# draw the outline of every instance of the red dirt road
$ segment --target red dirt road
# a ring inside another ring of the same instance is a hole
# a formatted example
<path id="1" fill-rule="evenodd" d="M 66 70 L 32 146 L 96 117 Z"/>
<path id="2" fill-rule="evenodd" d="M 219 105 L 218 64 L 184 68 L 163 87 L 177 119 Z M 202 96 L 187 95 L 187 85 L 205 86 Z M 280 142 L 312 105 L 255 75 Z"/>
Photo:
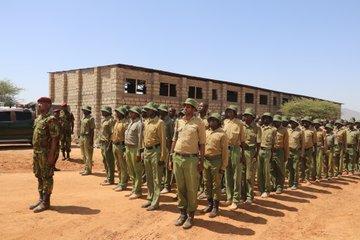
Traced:
<path id="1" fill-rule="evenodd" d="M 139 207 L 145 202 L 145 198 L 131 201 L 125 195 L 130 192 L 114 192 L 111 187 L 103 187 L 98 184 L 104 179 L 99 151 L 95 150 L 95 175 L 82 177 L 77 173 L 82 167 L 79 158 L 79 149 L 74 149 L 72 155 L 74 159 L 69 162 L 59 160 L 58 167 L 67 171 L 56 172 L 54 191 L 51 211 L 35 214 L 27 208 L 36 198 L 36 180 L 31 171 L 31 149 L 22 147 L 0 147 L 0 239 L 171 239 L 285 239 L 360 239 L 360 176 L 345 176 L 340 179 L 302 187 L 297 191 L 286 190 L 283 195 L 273 195 L 269 198 L 264 200 L 257 197 L 254 205 L 234 211 L 230 211 L 225 207 L 221 207 L 221 216 L 214 219 L 210 219 L 198 211 L 194 227 L 187 231 L 172 225 L 178 214 L 176 203 L 172 201 L 173 193 L 161 197 L 160 211 L 149 212 Z M 199 209 L 203 208 L 204 202 L 200 202 Z M 144 195 L 146 190 L 144 185 Z"/>

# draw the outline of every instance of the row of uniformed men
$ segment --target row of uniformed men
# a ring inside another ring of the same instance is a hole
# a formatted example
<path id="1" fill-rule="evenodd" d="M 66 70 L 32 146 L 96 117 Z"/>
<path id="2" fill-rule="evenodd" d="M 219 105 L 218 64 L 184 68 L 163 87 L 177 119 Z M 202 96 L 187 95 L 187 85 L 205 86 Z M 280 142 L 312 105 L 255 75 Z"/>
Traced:
<path id="1" fill-rule="evenodd" d="M 161 178 L 165 175 L 163 193 L 170 190 L 171 169 L 177 182 L 180 216 L 175 224 L 189 229 L 192 225 L 197 204 L 197 193 L 199 185 L 199 173 L 202 173 L 205 194 L 208 200 L 208 205 L 203 211 L 217 217 L 221 192 L 221 180 L 224 173 L 227 201 L 231 209 L 236 209 L 242 201 L 251 204 L 254 197 L 254 187 L 256 171 L 261 197 L 267 197 L 274 189 L 280 194 L 284 188 L 286 164 L 289 175 L 289 184 L 292 189 L 297 189 L 300 175 L 308 180 L 320 179 L 325 165 L 325 177 L 332 176 L 335 168 L 337 176 L 341 171 L 343 159 L 351 159 L 345 161 L 352 171 L 354 164 L 349 150 L 351 146 L 346 137 L 349 130 L 340 129 L 341 122 L 336 123 L 335 135 L 331 125 L 324 126 L 326 130 L 320 127 L 320 122 L 314 121 L 315 130 L 310 127 L 311 121 L 309 117 L 301 120 L 302 128 L 294 117 L 289 121 L 277 115 L 273 117 L 268 112 L 261 116 L 261 126 L 255 123 L 255 116 L 252 109 L 246 109 L 243 115 L 243 121 L 237 118 L 237 107 L 233 105 L 228 107 L 225 112 L 226 118 L 222 123 L 221 115 L 214 113 L 208 116 L 201 110 L 205 105 L 200 106 L 200 116 L 196 117 L 197 103 L 194 99 L 187 99 L 184 103 L 183 117 L 176 120 L 170 119 L 166 105 L 158 106 L 151 101 L 143 109 L 148 117 L 142 120 L 142 110 L 137 107 L 130 108 L 128 114 L 125 106 L 115 109 L 115 122 L 112 116 L 111 108 L 105 107 L 101 110 L 103 118 L 99 140 L 107 177 L 103 185 L 114 184 L 114 161 L 119 171 L 119 183 L 114 190 L 121 191 L 126 188 L 128 176 L 132 179 L 133 186 L 130 200 L 141 197 L 141 188 L 143 168 L 140 157 L 143 156 L 148 192 L 148 201 L 142 206 L 152 211 L 159 207 L 159 198 L 161 187 Z M 84 116 L 81 125 L 80 144 L 85 162 L 84 176 L 91 173 L 92 157 L 92 148 L 91 135 L 95 126 L 90 107 L 83 108 Z"/>

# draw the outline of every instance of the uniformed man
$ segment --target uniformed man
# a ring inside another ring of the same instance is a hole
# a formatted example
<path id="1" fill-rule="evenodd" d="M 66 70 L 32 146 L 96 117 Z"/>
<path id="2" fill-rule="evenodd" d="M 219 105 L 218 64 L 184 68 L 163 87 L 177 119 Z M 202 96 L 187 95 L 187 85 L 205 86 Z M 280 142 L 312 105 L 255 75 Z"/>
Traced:
<path id="1" fill-rule="evenodd" d="M 174 121 L 175 121 L 177 117 L 176 114 L 176 109 L 174 107 L 170 107 L 169 110 L 169 117 Z"/>
<path id="2" fill-rule="evenodd" d="M 142 143 L 143 133 L 143 123 L 140 117 L 141 115 L 141 109 L 135 106 L 130 108 L 129 112 L 130 118 L 130 122 L 125 132 L 125 139 L 126 151 L 125 153 L 128 170 L 133 185 L 132 190 L 132 194 L 128 195 L 130 200 L 136 199 L 141 197 L 142 195 L 141 187 L 142 183 L 142 178 L 143 166 L 141 162 Z"/>
<path id="3" fill-rule="evenodd" d="M 159 208 L 159 201 L 161 186 L 161 178 L 163 169 L 167 156 L 168 152 L 166 148 L 165 130 L 165 126 L 163 121 L 157 115 L 158 111 L 157 106 L 154 102 L 150 102 L 143 107 L 147 113 L 148 119 L 144 123 L 144 135 L 143 139 L 144 153 L 144 161 L 148 192 L 147 201 L 146 203 L 142 205 L 143 208 L 147 208 L 148 211 L 152 211 Z"/>
<path id="4" fill-rule="evenodd" d="M 205 130 L 205 126 L 202 120 L 194 115 L 197 109 L 197 101 L 188 97 L 184 103 L 185 116 L 179 119 L 175 124 L 173 141 L 172 145 L 169 166 L 171 170 L 173 165 L 173 167 L 178 190 L 178 207 L 181 213 L 175 224 L 177 226 L 183 226 L 184 229 L 188 229 L 192 227 L 194 219 L 194 214 L 197 208 L 197 192 L 199 181 L 199 174 L 203 169 L 203 163 L 206 137 Z"/>
<path id="5" fill-rule="evenodd" d="M 128 173 L 126 161 L 125 156 L 125 132 L 127 128 L 128 122 L 126 118 L 125 119 L 125 114 L 126 108 L 120 105 L 115 111 L 115 119 L 116 119 L 112 135 L 113 150 L 113 154 L 115 159 L 115 163 L 117 168 L 119 181 L 117 185 L 114 189 L 116 191 L 122 191 L 126 189 L 127 185 L 128 177 Z"/>
<path id="6" fill-rule="evenodd" d="M 285 176 L 285 165 L 288 159 L 289 155 L 289 138 L 288 129 L 282 125 L 282 119 L 280 115 L 274 115 L 273 122 L 274 127 L 276 130 L 274 149 L 271 161 L 271 170 L 272 168 L 271 174 L 274 180 L 274 185 L 276 189 L 276 194 L 281 194 L 284 188 Z"/>
<path id="7" fill-rule="evenodd" d="M 209 128 L 209 124 L 207 119 L 208 117 L 208 104 L 204 102 L 200 102 L 202 103 L 199 103 L 198 110 L 199 116 L 204 123 L 205 124 L 205 128 L 207 129 Z M 199 191 L 198 198 L 201 199 L 206 199 L 206 195 L 204 191 L 204 184 L 203 179 L 203 175 L 202 172 L 200 178 Z"/>
<path id="8" fill-rule="evenodd" d="M 203 173 L 204 181 L 204 189 L 208 202 L 208 206 L 202 211 L 205 213 L 210 213 L 209 216 L 211 218 L 218 216 L 220 197 L 221 199 L 221 178 L 225 171 L 228 161 L 228 139 L 226 134 L 221 127 L 221 116 L 217 113 L 213 113 L 208 117 L 209 128 L 206 132 L 205 156 Z"/>
<path id="9" fill-rule="evenodd" d="M 257 173 L 259 189 L 262 198 L 267 198 L 272 190 L 271 183 L 270 169 L 271 165 L 271 161 L 273 153 L 275 143 L 276 135 L 276 129 L 271 125 L 273 120 L 271 113 L 267 112 L 262 115 L 261 120 L 263 124 L 261 127 L 261 140 L 258 161 L 258 175 Z"/>
<path id="10" fill-rule="evenodd" d="M 160 104 L 158 108 L 161 120 L 165 121 L 164 122 L 165 128 L 166 147 L 167 153 L 166 162 L 166 166 L 168 165 L 169 157 L 170 152 L 171 148 L 172 139 L 174 131 L 174 121 L 169 117 L 167 105 L 163 104 Z M 161 192 L 161 194 L 165 194 L 170 192 L 171 190 L 172 174 L 173 176 L 172 171 L 169 170 L 168 167 L 164 167 L 164 186 Z"/>
<path id="11" fill-rule="evenodd" d="M 234 105 L 229 105 L 225 111 L 224 130 L 227 135 L 229 144 L 229 158 L 227 166 L 225 172 L 225 180 L 227 200 L 226 205 L 230 207 L 231 211 L 237 209 L 240 203 L 241 199 L 241 191 L 242 183 L 241 185 L 242 175 L 242 168 L 245 168 L 245 164 L 241 160 L 242 155 L 241 150 L 241 143 L 244 138 L 244 127 L 242 122 L 236 117 L 237 111 L 237 107 Z"/>
<path id="12" fill-rule="evenodd" d="M 95 122 L 94 118 L 90 115 L 92 110 L 90 106 L 86 106 L 81 109 L 83 110 L 82 111 L 84 116 L 81 120 L 80 129 L 80 137 L 79 141 L 82 159 L 85 164 L 84 165 L 84 169 L 82 173 L 80 174 L 84 176 L 92 174 L 92 170 L 93 160 L 92 162 L 93 154 L 94 138 Z"/>
<path id="13" fill-rule="evenodd" d="M 344 169 L 344 161 L 346 149 L 346 131 L 341 120 L 339 119 L 335 121 L 335 125 L 336 127 L 334 130 L 335 139 L 334 154 L 334 158 L 335 178 L 339 177 L 342 173 Z"/>
<path id="14" fill-rule="evenodd" d="M 60 113 L 61 109 L 57 108 L 58 109 L 53 110 L 53 115 L 57 122 L 58 122 L 59 126 L 59 131 L 60 129 Z M 56 163 L 59 157 L 60 151 L 60 142 L 59 140 L 59 145 L 58 143 L 55 153 L 56 151 L 55 156 L 55 161 Z M 55 167 L 57 166 L 54 166 L 54 171 L 59 171 L 61 170 Z"/>
<path id="15" fill-rule="evenodd" d="M 33 141 L 32 139 L 33 147 L 33 171 L 38 181 L 39 200 L 34 204 L 29 207 L 36 213 L 49 209 L 50 205 L 50 198 L 53 188 L 53 181 L 54 169 L 56 162 L 55 156 L 59 141 L 59 124 L 55 118 L 49 114 L 49 111 L 52 103 L 50 98 L 46 97 L 42 97 L 37 100 L 38 106 L 38 111 L 39 115 L 34 122 Z"/>
<path id="16" fill-rule="evenodd" d="M 355 125 L 355 121 L 356 120 L 352 119 L 348 122 L 348 127 L 346 131 L 346 143 L 347 145 L 345 159 L 345 166 L 346 172 L 348 175 L 349 171 L 352 175 L 357 169 L 357 152 L 359 144 L 360 138 L 360 134 L 358 130 L 354 127 Z"/>
<path id="17" fill-rule="evenodd" d="M 320 181 L 322 177 L 324 153 L 324 149 L 326 148 L 326 132 L 321 124 L 322 124 L 320 119 L 315 119 L 313 122 L 315 128 L 316 138 L 316 159 L 315 166 L 313 166 L 313 171 L 315 171 L 311 174 L 316 177 L 316 181 Z"/>
<path id="18" fill-rule="evenodd" d="M 357 149 L 357 154 L 356 163 L 357 161 L 356 167 L 357 165 L 357 171 L 360 172 L 360 139 L 359 142 Z M 360 135 L 360 119 L 359 119 L 357 120 L 356 120 L 355 124 L 356 128 Z"/>
<path id="19" fill-rule="evenodd" d="M 315 176 L 316 170 L 314 170 L 316 165 L 315 162 L 315 154 L 317 150 L 317 144 L 316 146 L 317 140 L 316 134 L 315 132 L 311 127 L 312 122 L 310 117 L 304 117 L 301 121 L 301 123 L 303 127 L 305 142 L 305 150 L 301 156 L 302 160 L 302 164 L 301 175 L 302 179 L 306 178 L 306 181 L 309 183 L 315 180 Z"/>
<path id="20" fill-rule="evenodd" d="M 261 130 L 259 126 L 254 122 L 255 116 L 252 108 L 248 108 L 244 111 L 243 115 L 245 123 L 244 126 L 244 137 L 242 141 L 242 147 L 243 151 L 241 160 L 244 161 L 246 167 L 245 186 L 246 196 L 247 198 L 245 203 L 252 204 L 254 197 L 254 191 L 255 175 L 257 167 L 257 162 L 261 140 Z"/>
<path id="21" fill-rule="evenodd" d="M 300 158 L 304 155 L 305 147 L 305 139 L 303 130 L 299 127 L 299 123 L 297 119 L 295 117 L 291 117 L 290 122 L 291 128 L 288 129 L 289 137 L 289 156 L 287 165 L 289 172 L 289 186 L 290 186 L 292 190 L 296 190 L 298 188 L 299 178 L 299 170 Z"/>
<path id="22" fill-rule="evenodd" d="M 289 129 L 289 118 L 286 116 L 282 116 L 282 126 L 286 128 L 287 129 Z"/>
<path id="23" fill-rule="evenodd" d="M 63 161 L 70 158 L 71 146 L 71 135 L 73 134 L 74 126 L 74 117 L 72 113 L 68 110 L 68 106 L 66 102 L 61 105 L 60 119 L 62 120 L 60 122 L 61 126 L 61 137 L 60 141 L 61 149 L 63 157 Z M 65 155 L 66 152 L 66 157 Z"/>
<path id="24" fill-rule="evenodd" d="M 324 168 L 325 178 L 328 180 L 332 178 L 333 178 L 334 174 L 334 160 L 333 162 L 334 157 L 335 137 L 333 130 L 333 126 L 330 124 L 326 124 L 325 127 L 326 131 L 325 142 L 325 146 L 324 159 L 323 164 L 324 162 Z"/>
<path id="25" fill-rule="evenodd" d="M 111 138 L 115 121 L 114 120 L 112 116 L 112 111 L 111 107 L 107 106 L 106 106 L 102 108 L 101 109 L 101 113 L 103 118 L 101 123 L 101 127 L 99 135 L 99 142 L 104 165 L 106 173 L 106 178 L 102 184 L 101 182 L 101 186 L 114 185 L 114 173 L 115 169 L 114 160 L 114 156 L 112 150 L 112 140 Z"/>

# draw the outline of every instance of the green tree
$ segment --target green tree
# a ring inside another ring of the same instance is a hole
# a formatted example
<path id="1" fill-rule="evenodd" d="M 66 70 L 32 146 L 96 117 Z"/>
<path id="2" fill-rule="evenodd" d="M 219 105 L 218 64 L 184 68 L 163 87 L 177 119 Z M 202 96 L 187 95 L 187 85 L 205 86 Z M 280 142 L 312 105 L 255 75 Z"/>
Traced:
<path id="1" fill-rule="evenodd" d="M 16 103 L 16 95 L 18 95 L 23 89 L 19 87 L 17 87 L 14 83 L 7 79 L 2 79 L 4 80 L 0 80 L 0 102 L 3 102 L 5 106 L 14 106 Z"/>
<path id="2" fill-rule="evenodd" d="M 326 119 L 336 119 L 340 117 L 341 113 L 341 106 L 332 102 L 302 98 L 296 98 L 284 103 L 281 107 L 281 112 L 286 115 L 292 117 L 298 117 L 303 118 L 301 117 L 309 116 L 313 118 Z"/>

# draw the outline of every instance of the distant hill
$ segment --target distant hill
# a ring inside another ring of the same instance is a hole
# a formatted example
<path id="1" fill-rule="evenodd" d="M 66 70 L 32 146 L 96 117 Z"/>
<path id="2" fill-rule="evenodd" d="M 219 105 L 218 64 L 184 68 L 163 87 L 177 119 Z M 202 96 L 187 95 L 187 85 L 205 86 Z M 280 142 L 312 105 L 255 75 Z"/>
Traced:
<path id="1" fill-rule="evenodd" d="M 342 119 L 347 119 L 347 120 L 351 118 L 351 117 L 355 117 L 355 119 L 360 119 L 360 112 L 354 111 L 349 109 L 343 108 L 342 109 Z"/>

